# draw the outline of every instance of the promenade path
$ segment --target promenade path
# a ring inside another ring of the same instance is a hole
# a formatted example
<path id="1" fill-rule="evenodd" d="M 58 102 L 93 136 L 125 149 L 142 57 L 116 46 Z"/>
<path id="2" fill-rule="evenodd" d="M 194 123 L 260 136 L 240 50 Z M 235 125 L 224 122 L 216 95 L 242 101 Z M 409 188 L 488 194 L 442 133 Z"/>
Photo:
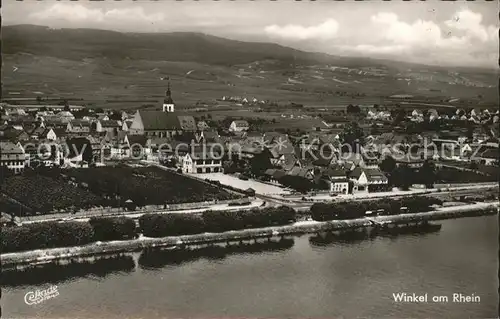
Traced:
<path id="1" fill-rule="evenodd" d="M 430 194 L 436 193 L 443 194 L 450 194 L 448 193 L 467 191 L 465 192 L 475 193 L 482 190 L 498 188 L 498 183 L 486 183 L 484 184 L 464 184 L 461 186 L 456 186 L 422 189 L 411 189 L 407 191 L 395 190 L 387 192 L 365 193 L 361 193 L 344 195 L 340 195 L 333 197 L 328 194 L 319 194 L 312 196 L 305 195 L 289 196 L 273 196 L 277 199 L 283 199 L 295 202 L 306 202 L 301 199 L 304 197 L 313 201 L 339 201 L 352 200 L 371 199 L 387 197 L 393 197 L 408 196 Z"/>

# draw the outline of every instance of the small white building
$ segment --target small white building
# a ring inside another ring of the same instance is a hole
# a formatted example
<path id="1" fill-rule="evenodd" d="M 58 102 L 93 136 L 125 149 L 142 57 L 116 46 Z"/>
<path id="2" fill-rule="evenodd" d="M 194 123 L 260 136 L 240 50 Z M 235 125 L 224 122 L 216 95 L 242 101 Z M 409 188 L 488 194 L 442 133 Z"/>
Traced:
<path id="1" fill-rule="evenodd" d="M 326 177 L 330 185 L 330 193 L 337 194 L 348 194 L 349 190 L 349 180 L 347 179 L 346 172 L 340 169 L 328 169 L 323 173 L 324 177 Z"/>
<path id="2" fill-rule="evenodd" d="M 247 121 L 243 120 L 236 120 L 232 122 L 229 127 L 229 131 L 234 132 L 241 132 L 249 130 L 249 124 Z"/>
<path id="3" fill-rule="evenodd" d="M 386 187 L 388 184 L 388 178 L 378 169 L 365 169 L 360 167 L 356 167 L 349 175 L 351 180 L 354 181 L 353 192 L 368 192 L 373 189 Z"/>
<path id="4" fill-rule="evenodd" d="M 98 132 L 105 132 L 116 133 L 122 129 L 122 123 L 121 121 L 111 120 L 99 120 L 95 122 L 95 131 Z"/>

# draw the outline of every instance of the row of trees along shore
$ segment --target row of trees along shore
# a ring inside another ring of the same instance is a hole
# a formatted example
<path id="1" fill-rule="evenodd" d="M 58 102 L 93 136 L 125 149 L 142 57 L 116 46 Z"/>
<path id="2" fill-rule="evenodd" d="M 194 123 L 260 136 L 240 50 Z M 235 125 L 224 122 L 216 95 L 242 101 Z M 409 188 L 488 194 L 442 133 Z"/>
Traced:
<path id="1" fill-rule="evenodd" d="M 394 215 L 408 213 L 414 213 L 427 212 L 433 210 L 432 205 L 441 205 L 442 201 L 436 198 L 428 197 L 412 196 L 414 197 L 406 197 L 399 199 L 394 199 L 386 198 L 377 200 L 362 202 L 319 203 L 313 204 L 310 210 L 312 219 L 316 221 L 322 221 L 363 218 L 368 210 L 376 213 L 379 215 Z"/>
<path id="2" fill-rule="evenodd" d="M 296 221 L 296 213 L 294 209 L 286 206 L 280 207 L 234 211 L 205 211 L 202 215 L 186 214 L 145 214 L 139 220 L 140 229 L 136 229 L 136 222 L 130 217 L 111 217 L 107 218 L 97 217 L 92 218 L 87 222 L 70 222 L 60 223 L 55 221 L 27 224 L 17 227 L 3 227 L 0 236 L 0 253 L 5 253 L 29 250 L 76 246 L 83 245 L 98 241 L 121 240 L 135 238 L 141 233 L 148 237 L 162 237 L 195 234 L 206 232 L 221 232 L 240 229 L 284 225 Z"/>
<path id="3" fill-rule="evenodd" d="M 243 229 L 285 225 L 296 221 L 296 212 L 292 207 L 283 206 L 258 209 L 230 211 L 206 211 L 201 214 L 145 214 L 139 218 L 139 229 L 134 220 L 128 217 L 92 218 L 87 222 L 46 222 L 31 224 L 27 224 L 17 227 L 6 227 L 2 228 L 0 247 L 2 253 L 40 249 L 83 245 L 98 241 L 119 240 L 137 238 L 140 233 L 148 237 L 161 237 L 196 234 L 207 232 L 215 233 Z M 401 199 L 385 199 L 366 202 L 324 203 L 317 203 L 312 206 L 310 212 L 314 220 L 319 221 L 360 218 L 365 216 L 366 211 L 374 211 L 382 215 L 393 215 L 407 212 L 412 213 L 430 211 L 433 205 L 443 203 L 438 199 L 426 197 L 410 197 Z M 406 206 L 406 210 L 401 209 Z"/>

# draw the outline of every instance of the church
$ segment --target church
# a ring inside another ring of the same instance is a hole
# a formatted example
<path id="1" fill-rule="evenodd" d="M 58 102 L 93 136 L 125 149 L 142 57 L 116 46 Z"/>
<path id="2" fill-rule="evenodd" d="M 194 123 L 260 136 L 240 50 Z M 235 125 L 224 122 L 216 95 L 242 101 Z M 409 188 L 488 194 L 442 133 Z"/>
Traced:
<path id="1" fill-rule="evenodd" d="M 143 135 L 149 137 L 172 138 L 179 136 L 186 132 L 195 132 L 197 128 L 195 120 L 193 116 L 185 115 L 181 115 L 175 111 L 175 104 L 171 96 L 170 84 L 169 82 L 161 110 L 147 111 L 149 110 L 138 110 L 135 114 L 129 130 L 130 134 L 135 135 Z"/>

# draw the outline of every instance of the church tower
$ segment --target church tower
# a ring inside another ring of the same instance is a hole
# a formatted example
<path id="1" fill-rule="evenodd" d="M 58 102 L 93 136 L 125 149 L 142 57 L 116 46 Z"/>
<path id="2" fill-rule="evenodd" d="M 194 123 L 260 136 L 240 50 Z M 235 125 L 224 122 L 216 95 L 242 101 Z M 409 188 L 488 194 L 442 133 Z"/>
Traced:
<path id="1" fill-rule="evenodd" d="M 174 103 L 171 97 L 170 82 L 168 82 L 168 86 L 167 89 L 163 103 L 163 109 L 162 107 L 163 112 L 174 112 Z"/>

